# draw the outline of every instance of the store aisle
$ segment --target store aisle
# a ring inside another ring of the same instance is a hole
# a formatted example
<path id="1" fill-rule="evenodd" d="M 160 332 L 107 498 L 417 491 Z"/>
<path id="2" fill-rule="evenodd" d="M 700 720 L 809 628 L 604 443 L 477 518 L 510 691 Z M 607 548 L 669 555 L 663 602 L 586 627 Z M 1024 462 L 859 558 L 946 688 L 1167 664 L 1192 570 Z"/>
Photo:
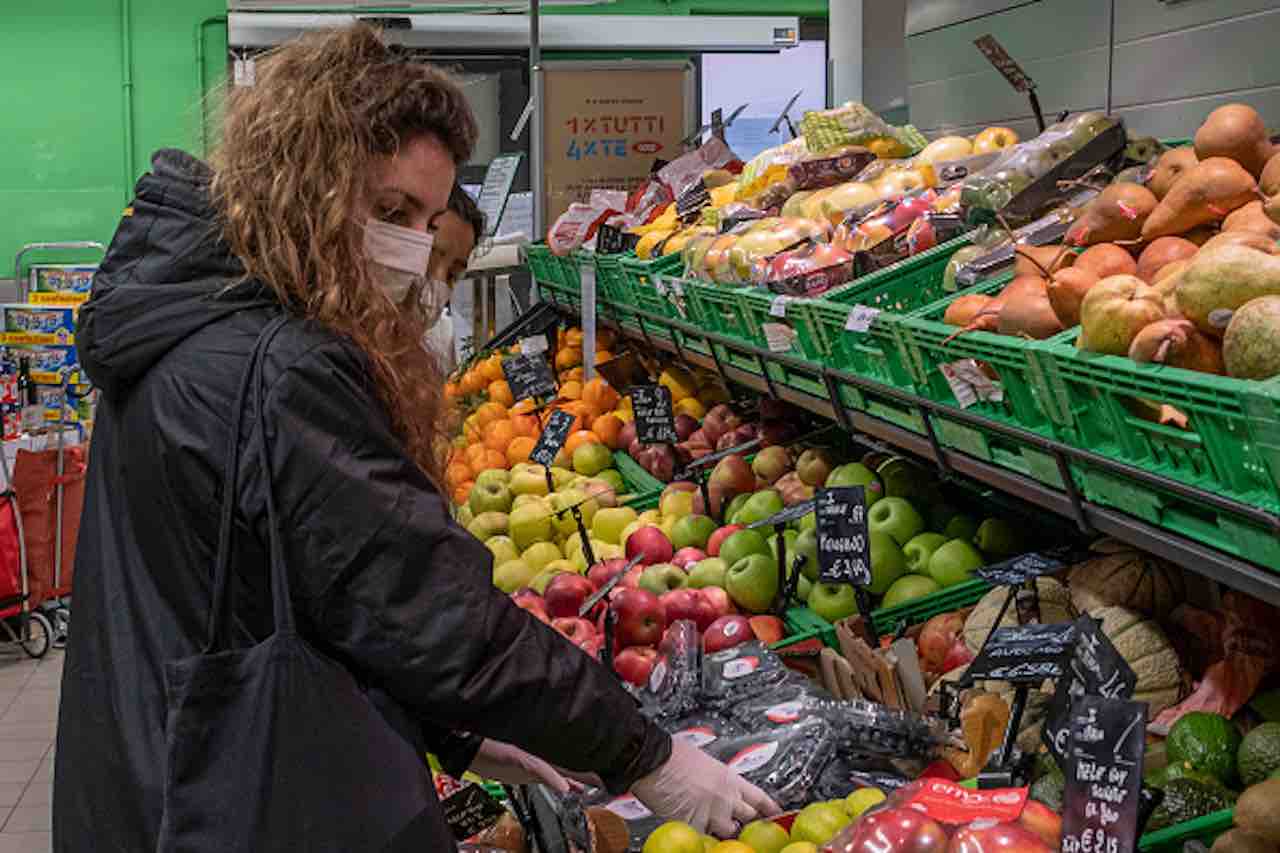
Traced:
<path id="1" fill-rule="evenodd" d="M 41 853 L 50 849 L 51 793 L 54 743 L 64 652 L 52 649 L 46 658 L 38 662 L 14 655 L 10 647 L 0 649 L 0 853 Z"/>

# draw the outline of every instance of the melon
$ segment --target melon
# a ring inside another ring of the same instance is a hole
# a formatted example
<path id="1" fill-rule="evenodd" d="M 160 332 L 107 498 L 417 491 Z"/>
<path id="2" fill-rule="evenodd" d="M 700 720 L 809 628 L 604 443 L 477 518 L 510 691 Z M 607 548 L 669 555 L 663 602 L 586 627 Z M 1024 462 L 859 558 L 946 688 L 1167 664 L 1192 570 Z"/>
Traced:
<path id="1" fill-rule="evenodd" d="M 1095 556 L 1073 568 L 1068 577 L 1072 600 L 1077 610 L 1084 612 L 1113 605 L 1128 608 L 1149 617 L 1158 618 L 1168 614 L 1186 598 L 1185 578 L 1181 569 L 1151 555 L 1111 539 L 1103 539 L 1091 546 Z"/>
<path id="2" fill-rule="evenodd" d="M 997 587 L 986 594 L 974 608 L 965 622 L 964 637 L 966 645 L 975 656 L 985 642 L 1008 595 L 1008 587 Z M 1050 624 L 1073 621 L 1075 616 L 1070 593 L 1065 585 L 1052 578 L 1042 577 L 1036 579 L 1037 591 L 1040 601 L 1040 622 Z M 1000 623 L 1001 627 L 1018 625 L 1016 604 L 1010 604 Z"/>
<path id="3" fill-rule="evenodd" d="M 1089 615 L 1101 621 L 1103 632 L 1138 676 L 1133 700 L 1148 703 L 1148 719 L 1153 719 L 1163 711 L 1179 702 L 1186 693 L 1187 681 L 1179 656 L 1162 629 L 1153 621 L 1136 611 L 1118 606 L 1108 606 L 1088 611 Z"/>

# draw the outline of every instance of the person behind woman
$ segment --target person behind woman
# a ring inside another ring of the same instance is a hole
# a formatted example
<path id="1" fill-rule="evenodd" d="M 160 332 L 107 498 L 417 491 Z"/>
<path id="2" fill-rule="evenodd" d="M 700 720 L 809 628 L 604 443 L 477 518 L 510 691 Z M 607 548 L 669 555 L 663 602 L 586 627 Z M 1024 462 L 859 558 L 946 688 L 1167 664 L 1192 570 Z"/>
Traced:
<path id="1" fill-rule="evenodd" d="M 471 256 L 485 229 L 485 216 L 476 203 L 461 187 L 455 184 L 450 195 L 447 209 L 432 221 L 430 229 L 434 237 L 428 274 L 430 285 L 433 289 L 432 303 L 425 309 L 428 331 L 423 346 L 436 355 L 444 373 L 452 370 L 456 363 L 455 332 L 449 300 L 459 277 L 466 271 Z"/>
<path id="2" fill-rule="evenodd" d="M 256 86 L 230 90 L 219 147 L 210 167 L 178 151 L 157 153 L 115 235 L 79 319 L 77 338 L 84 369 L 100 391 L 76 567 L 77 629 L 71 634 L 64 673 L 54 777 L 53 844 L 58 853 L 156 850 L 166 790 L 166 665 L 201 654 L 210 631 L 211 584 L 230 443 L 242 448 L 234 480 L 233 614 L 237 647 L 255 645 L 273 633 L 266 495 L 270 484 L 299 633 L 394 707 L 383 714 L 407 738 L 419 732 L 454 774 L 473 764 L 528 770 L 543 759 L 575 773 L 596 773 L 614 794 L 630 790 L 653 810 L 727 835 L 740 823 L 777 810 L 767 796 L 694 747 L 676 743 L 642 715 L 611 673 L 493 588 L 489 549 L 453 522 L 441 491 L 442 387 L 435 359 L 423 348 L 428 257 L 423 254 L 429 225 L 446 209 L 458 165 L 468 161 L 476 135 L 475 119 L 452 78 L 388 51 L 376 31 L 363 25 L 304 37 L 258 61 Z M 287 319 L 261 358 L 262 408 L 234 412 L 241 377 L 263 329 Z M 405 828 L 419 851 L 455 848 L 435 802 Z M 303 824 L 323 806 L 299 793 L 287 817 Z M 209 814 L 200 822 L 213 837 L 238 825 L 236 814 Z M 351 801 L 343 812 L 353 819 L 376 804 Z M 246 779 L 213 780 L 224 790 L 242 790 Z M 368 850 L 384 850 L 387 838 L 369 838 Z"/>

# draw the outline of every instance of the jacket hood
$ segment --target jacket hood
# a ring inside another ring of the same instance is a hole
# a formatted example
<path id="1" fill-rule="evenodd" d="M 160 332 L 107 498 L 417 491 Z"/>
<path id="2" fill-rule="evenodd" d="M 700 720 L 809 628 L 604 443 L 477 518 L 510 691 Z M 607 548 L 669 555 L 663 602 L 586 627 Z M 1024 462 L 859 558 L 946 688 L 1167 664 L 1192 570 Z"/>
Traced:
<path id="1" fill-rule="evenodd" d="M 175 345 L 200 329 L 238 311 L 277 303 L 270 290 L 258 283 L 241 281 L 244 268 L 221 239 L 217 216 L 208 193 L 213 171 L 204 163 L 178 150 L 162 150 L 153 155 L 152 170 L 137 182 L 134 201 L 123 217 L 94 280 L 91 298 L 80 310 L 76 340 L 80 360 L 91 381 L 108 396 L 119 394 L 138 380 Z"/>

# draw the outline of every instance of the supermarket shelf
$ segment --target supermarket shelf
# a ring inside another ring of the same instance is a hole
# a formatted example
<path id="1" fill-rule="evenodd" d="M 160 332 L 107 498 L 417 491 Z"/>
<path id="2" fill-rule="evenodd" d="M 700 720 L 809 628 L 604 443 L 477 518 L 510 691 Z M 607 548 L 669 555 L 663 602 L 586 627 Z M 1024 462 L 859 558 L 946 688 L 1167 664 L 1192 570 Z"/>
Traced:
<path id="1" fill-rule="evenodd" d="M 1090 503 L 1077 494 L 1066 467 L 1071 459 L 1132 479 L 1152 483 L 1208 505 L 1226 509 L 1269 527 L 1280 537 L 1280 517 L 1177 483 L 1097 455 L 1062 445 L 1038 435 L 989 420 L 855 376 L 768 351 L 678 321 L 631 308 L 632 313 L 656 328 L 665 328 L 760 360 L 779 364 L 816 377 L 871 389 L 916 407 L 927 429 L 924 436 L 864 413 L 833 405 L 832 399 L 803 392 L 690 349 L 673 340 L 625 327 L 597 315 L 597 322 L 612 327 L 623 336 L 673 354 L 690 365 L 718 372 L 731 382 L 777 398 L 843 424 L 851 433 L 893 446 L 939 465 L 941 476 L 962 475 L 1070 519 L 1084 531 L 1108 535 L 1267 602 L 1280 606 L 1280 573 L 1157 527 L 1120 511 Z M 934 435 L 931 415 L 944 412 L 949 420 L 964 422 L 1017 439 L 1056 457 L 1068 489 L 1060 490 L 978 458 L 941 446 Z M 566 317 L 578 318 L 577 306 L 556 303 L 556 309 Z"/>

